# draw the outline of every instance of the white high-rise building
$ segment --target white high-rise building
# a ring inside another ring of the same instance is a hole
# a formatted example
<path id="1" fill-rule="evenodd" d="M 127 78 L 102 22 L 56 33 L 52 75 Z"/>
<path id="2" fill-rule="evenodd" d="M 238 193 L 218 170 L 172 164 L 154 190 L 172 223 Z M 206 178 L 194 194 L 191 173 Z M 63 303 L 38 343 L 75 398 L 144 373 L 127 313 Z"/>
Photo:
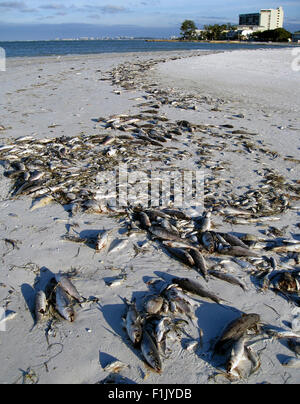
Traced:
<path id="1" fill-rule="evenodd" d="M 273 30 L 277 28 L 281 28 L 283 27 L 284 17 L 284 12 L 282 7 L 280 7 L 276 9 L 262 9 L 260 12 L 260 24 L 258 25 L 265 27 L 265 29 L 269 30 Z"/>
<path id="2" fill-rule="evenodd" d="M 264 9 L 260 10 L 260 13 L 242 14 L 239 17 L 239 26 L 259 26 L 259 30 L 272 30 L 278 28 L 282 28 L 284 20 L 284 12 L 282 7 L 278 7 L 277 9 Z"/>

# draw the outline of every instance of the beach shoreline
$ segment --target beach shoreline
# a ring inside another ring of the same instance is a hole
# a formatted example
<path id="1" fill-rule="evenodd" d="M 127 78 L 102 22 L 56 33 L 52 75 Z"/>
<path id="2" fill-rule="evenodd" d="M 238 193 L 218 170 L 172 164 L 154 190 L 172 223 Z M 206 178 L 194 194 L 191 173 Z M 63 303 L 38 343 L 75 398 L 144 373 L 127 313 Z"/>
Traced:
<path id="1" fill-rule="evenodd" d="M 212 357 L 211 346 L 227 324 L 243 313 L 257 313 L 263 322 L 279 329 L 290 330 L 289 325 L 298 313 L 299 307 L 271 289 L 257 287 L 255 280 L 256 262 L 241 258 L 244 268 L 227 256 L 205 254 L 208 267 L 218 267 L 223 259 L 226 270 L 246 284 L 244 289 L 210 276 L 207 284 L 198 272 L 168 255 L 157 241 L 152 241 L 147 232 L 129 233 L 128 217 L 89 212 L 81 208 L 86 201 L 82 188 L 91 195 L 93 172 L 85 176 L 87 183 L 76 185 L 76 168 L 84 166 L 83 174 L 100 161 L 105 172 L 106 153 L 117 148 L 117 157 L 109 166 L 115 166 L 124 159 L 133 170 L 202 170 L 205 174 L 205 191 L 204 208 L 212 208 L 213 230 L 241 236 L 250 233 L 260 239 L 276 239 L 271 228 L 275 226 L 287 239 L 300 240 L 298 202 L 300 131 L 298 98 L 300 73 L 288 69 L 293 58 L 289 50 L 278 49 L 210 53 L 199 51 L 164 52 L 9 59 L 6 72 L 1 72 L 1 115 L 0 145 L 11 147 L 8 151 L 0 151 L 0 255 L 1 259 L 0 306 L 17 314 L 0 333 L 0 383 L 93 384 L 105 380 L 109 374 L 104 368 L 116 359 L 127 365 L 119 374 L 113 375 L 117 383 L 158 384 L 189 384 L 230 383 L 226 378 L 213 378 L 218 371 L 218 364 Z M 171 342 L 172 352 L 164 360 L 161 374 L 150 371 L 145 364 L 140 350 L 134 347 L 124 330 L 122 316 L 127 313 L 125 301 L 135 298 L 139 309 L 143 307 L 143 299 L 151 293 L 151 281 L 162 280 L 171 283 L 174 276 L 193 278 L 227 302 L 219 305 L 199 298 L 194 300 L 195 324 L 189 321 L 182 339 Z M 52 276 L 61 272 L 67 273 L 78 290 L 88 301 L 80 307 L 76 304 L 76 317 L 73 323 L 61 319 L 35 326 L 34 302 L 37 291 L 44 290 Z M 230 382 L 242 384 L 270 383 L 275 384 L 296 384 L 300 383 L 299 370 L 283 366 L 284 359 L 294 355 L 283 340 L 275 338 L 256 342 L 252 347 L 259 356 L 260 368 L 245 379 L 237 379 Z M 13 169 L 10 164 L 24 158 L 24 163 L 46 171 L 45 178 L 52 181 L 48 188 L 54 189 L 70 168 L 71 182 L 45 207 L 35 207 L 33 195 L 12 196 L 15 178 L 6 174 Z M 278 220 L 245 224 L 228 220 L 219 210 L 231 204 L 247 210 L 250 205 L 259 212 L 276 207 Z M 108 248 L 96 253 L 93 242 L 71 242 L 66 236 L 92 239 L 105 229 L 112 234 L 111 242 L 127 239 L 128 243 L 121 252 L 109 253 Z M 292 254 L 271 252 L 259 247 L 254 251 L 260 256 L 275 257 L 278 270 L 299 269 Z M 281 79 L 276 89 L 264 80 L 267 74 Z M 98 136 L 102 142 L 109 135 L 117 142 L 107 146 L 94 143 Z M 151 142 L 144 141 L 149 125 L 158 137 Z M 138 120 L 122 128 L 122 114 L 129 121 Z M 76 194 L 67 204 L 61 194 Z M 190 342 L 197 342 L 196 350 L 184 349 Z M 51 158 L 62 166 L 49 169 Z M 258 101 L 257 90 L 263 83 L 264 92 Z M 236 75 L 241 66 L 248 67 L 241 76 Z M 166 142 L 160 145 L 159 136 L 167 135 Z M 202 345 L 199 340 L 199 328 L 203 330 Z M 31 141 L 18 140 L 23 137 L 31 137 Z M 182 135 L 173 135 L 174 127 Z M 259 191 L 262 199 L 258 204 Z"/>

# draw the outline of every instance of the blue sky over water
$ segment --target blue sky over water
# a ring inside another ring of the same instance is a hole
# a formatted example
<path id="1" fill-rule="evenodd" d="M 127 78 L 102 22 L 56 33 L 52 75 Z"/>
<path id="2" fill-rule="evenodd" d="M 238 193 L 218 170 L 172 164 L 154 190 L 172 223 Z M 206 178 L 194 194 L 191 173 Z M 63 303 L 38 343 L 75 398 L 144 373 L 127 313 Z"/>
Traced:
<path id="1" fill-rule="evenodd" d="M 193 19 L 198 27 L 202 28 L 204 24 L 226 23 L 230 22 L 236 25 L 240 13 L 257 12 L 262 8 L 275 8 L 281 5 L 285 12 L 285 27 L 293 32 L 300 29 L 300 0 L 283 0 L 279 1 L 271 0 L 262 1 L 254 0 L 130 0 L 126 1 L 116 0 L 20 0 L 0 0 L 0 40 L 17 39 L 12 36 L 23 36 L 23 39 L 49 39 L 63 35 L 70 37 L 77 37 L 80 30 L 80 36 L 114 36 L 118 35 L 141 36 L 145 35 L 157 37 L 175 35 L 179 33 L 180 25 L 184 19 Z"/>

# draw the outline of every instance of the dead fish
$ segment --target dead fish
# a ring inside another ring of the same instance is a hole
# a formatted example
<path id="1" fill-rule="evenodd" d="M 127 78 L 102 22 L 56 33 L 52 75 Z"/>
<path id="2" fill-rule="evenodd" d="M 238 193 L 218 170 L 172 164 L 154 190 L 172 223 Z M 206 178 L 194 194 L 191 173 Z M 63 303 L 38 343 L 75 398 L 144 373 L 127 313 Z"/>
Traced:
<path id="1" fill-rule="evenodd" d="M 149 295 L 151 296 L 147 296 L 144 302 L 144 307 L 145 311 L 149 314 L 156 314 L 160 312 L 162 308 L 164 301 L 164 300 L 161 296 L 157 295 Z"/>
<path id="2" fill-rule="evenodd" d="M 120 361 L 117 360 L 110 363 L 103 368 L 104 371 L 116 374 L 118 373 L 125 368 L 129 366 Z"/>
<path id="3" fill-rule="evenodd" d="M 151 233 L 155 236 L 160 239 L 167 240 L 172 240 L 176 241 L 176 240 L 180 239 L 177 233 L 167 230 L 159 226 L 151 226 L 149 229 L 150 233 Z"/>
<path id="4" fill-rule="evenodd" d="M 278 246 L 271 248 L 271 251 L 278 252 L 276 253 L 294 252 L 300 252 L 300 243 L 296 244 L 297 243 L 291 243 L 286 245 Z"/>
<path id="5" fill-rule="evenodd" d="M 246 285 L 239 280 L 233 276 L 229 274 L 220 271 L 214 270 L 209 270 L 209 274 L 212 275 L 217 278 L 232 284 L 239 286 L 245 291 L 247 290 Z"/>
<path id="6" fill-rule="evenodd" d="M 248 329 L 252 328 L 257 325 L 260 320 L 260 315 L 253 313 L 248 314 L 244 313 L 242 315 L 228 324 L 225 329 L 215 346 L 215 352 L 218 353 L 224 354 L 231 345 L 238 340 L 245 334 Z"/>
<path id="7" fill-rule="evenodd" d="M 187 251 L 183 249 L 177 248 L 166 247 L 166 248 L 172 256 L 176 257 L 179 260 L 185 264 L 189 266 L 194 266 L 195 264 L 195 263 L 192 257 Z"/>
<path id="8" fill-rule="evenodd" d="M 83 300 L 76 288 L 67 276 L 61 274 L 57 274 L 56 273 L 55 278 L 57 282 L 64 290 L 66 292 L 72 297 L 80 303 L 83 301 Z"/>
<path id="9" fill-rule="evenodd" d="M 201 286 L 201 284 L 191 279 L 187 278 L 174 278 L 173 277 L 172 282 L 180 287 L 184 290 L 191 293 L 199 296 L 205 298 L 209 299 L 218 304 L 221 304 L 222 299 L 219 298 L 219 297 L 205 289 Z"/>
<path id="10" fill-rule="evenodd" d="M 244 337 L 242 337 L 233 343 L 231 350 L 230 357 L 227 363 L 226 369 L 228 373 L 233 373 L 235 376 L 234 372 L 236 368 L 238 368 L 239 364 L 243 358 L 245 353 L 245 343 L 247 339 Z"/>
<path id="11" fill-rule="evenodd" d="M 151 222 L 148 216 L 145 212 L 139 212 L 138 217 L 141 225 L 143 229 L 147 229 L 151 227 Z"/>
<path id="12" fill-rule="evenodd" d="M 200 252 L 200 251 L 195 248 L 190 250 L 191 257 L 193 258 L 195 265 L 194 265 L 200 272 L 203 276 L 206 281 L 207 279 L 208 272 L 206 262 L 203 256 Z"/>
<path id="13" fill-rule="evenodd" d="M 105 146 L 111 144 L 115 141 L 115 137 L 109 135 L 107 136 L 103 139 L 102 145 L 103 144 Z"/>
<path id="14" fill-rule="evenodd" d="M 56 305 L 55 304 L 56 309 L 61 316 L 70 322 L 73 322 L 75 318 L 75 314 L 73 309 L 71 306 L 71 302 L 67 294 L 64 289 L 60 286 L 56 287 L 55 295 Z"/>
<path id="15" fill-rule="evenodd" d="M 42 178 L 45 174 L 45 173 L 37 170 L 30 173 L 29 181 L 31 182 L 35 182 Z"/>
<path id="16" fill-rule="evenodd" d="M 111 280 L 105 281 L 106 285 L 113 288 L 119 286 L 123 284 L 127 277 L 127 275 L 123 274 L 120 275 Z"/>
<path id="17" fill-rule="evenodd" d="M 40 198 L 36 199 L 32 204 L 30 211 L 34 211 L 35 210 L 46 206 L 53 202 L 54 202 L 54 198 L 51 196 L 47 195 Z"/>
<path id="18" fill-rule="evenodd" d="M 98 253 L 101 249 L 105 248 L 109 240 L 109 238 L 110 232 L 106 231 L 102 233 L 100 233 L 98 234 L 96 242 L 96 246 L 95 248 Z"/>
<path id="19" fill-rule="evenodd" d="M 186 220 L 190 221 L 191 219 L 190 217 L 183 212 L 179 210 L 171 209 L 163 209 L 164 213 L 168 215 L 176 218 L 182 220 Z"/>
<path id="20" fill-rule="evenodd" d="M 250 375 L 255 373 L 260 367 L 261 366 L 261 362 L 258 354 L 257 354 L 249 347 L 245 346 L 246 353 L 249 359 L 252 364 L 252 366 L 251 370 Z"/>
<path id="21" fill-rule="evenodd" d="M 122 239 L 120 240 L 119 240 L 112 242 L 108 251 L 108 253 L 114 253 L 119 251 L 123 249 L 128 245 L 129 241 L 128 239 Z"/>
<path id="22" fill-rule="evenodd" d="M 229 207 L 221 208 L 220 207 L 219 212 L 226 215 L 248 216 L 252 216 L 251 215 L 253 212 L 240 209 L 236 208 L 235 208 L 228 206 Z"/>
<path id="23" fill-rule="evenodd" d="M 210 231 L 211 227 L 211 212 L 209 211 L 206 212 L 205 211 L 198 225 L 198 229 L 201 233 L 202 232 Z"/>
<path id="24" fill-rule="evenodd" d="M 147 330 L 143 329 L 143 333 L 141 343 L 141 350 L 146 361 L 157 373 L 161 373 L 162 369 L 162 364 L 158 350 L 156 345 L 149 333 L 148 334 Z"/>
<path id="25" fill-rule="evenodd" d="M 201 234 L 201 241 L 204 246 L 208 252 L 213 253 L 215 250 L 215 243 L 214 238 L 211 232 L 206 231 Z"/>
<path id="26" fill-rule="evenodd" d="M 261 256 L 257 253 L 251 250 L 247 247 L 248 248 L 244 248 L 239 246 L 227 246 L 229 245 L 223 246 L 224 245 L 219 245 L 218 251 L 220 254 L 224 254 L 233 256 L 242 257 L 257 257 Z"/>
<path id="27" fill-rule="evenodd" d="M 45 292 L 41 290 L 37 292 L 35 299 L 35 318 L 37 323 L 39 323 L 46 319 L 47 309 L 48 305 L 46 296 Z"/>
<path id="28" fill-rule="evenodd" d="M 237 246 L 248 249 L 248 246 L 241 240 L 237 237 L 228 233 L 216 233 L 222 236 L 226 242 L 230 244 L 232 246 Z"/>
<path id="29" fill-rule="evenodd" d="M 128 335 L 130 339 L 136 347 L 140 342 L 142 337 L 142 333 L 141 318 L 137 310 L 135 301 L 134 300 L 131 304 L 126 301 L 128 308 L 125 320 L 125 324 Z"/>

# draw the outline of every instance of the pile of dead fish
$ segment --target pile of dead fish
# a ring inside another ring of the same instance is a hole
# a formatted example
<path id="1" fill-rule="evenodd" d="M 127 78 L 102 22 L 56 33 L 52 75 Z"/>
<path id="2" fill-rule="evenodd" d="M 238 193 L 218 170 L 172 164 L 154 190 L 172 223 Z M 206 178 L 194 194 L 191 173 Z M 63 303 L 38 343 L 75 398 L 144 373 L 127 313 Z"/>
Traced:
<path id="1" fill-rule="evenodd" d="M 213 293 L 206 289 L 198 282 L 188 278 L 176 278 L 172 278 L 172 283 L 163 282 L 158 292 L 154 294 L 150 294 L 145 297 L 143 303 L 143 309 L 139 312 L 135 300 L 130 303 L 126 301 L 127 307 L 127 312 L 124 320 L 127 333 L 131 341 L 135 347 L 140 349 L 147 364 L 159 374 L 162 370 L 162 365 L 161 354 L 165 357 L 173 351 L 170 349 L 169 342 L 173 345 L 174 341 L 180 338 L 184 328 L 188 323 L 182 316 L 187 318 L 196 327 L 196 317 L 193 310 L 195 303 L 188 294 L 196 295 L 202 298 L 216 303 L 220 303 L 221 299 Z M 191 347 L 195 345 L 195 341 L 191 341 Z M 202 333 L 200 329 L 200 340 L 202 337 Z"/>
<path id="2" fill-rule="evenodd" d="M 74 322 L 75 318 L 75 312 L 74 307 L 76 303 L 81 303 L 85 300 L 79 293 L 76 288 L 67 276 L 58 274 L 55 277 L 51 278 L 46 287 L 45 291 L 41 290 L 37 292 L 35 300 L 35 312 L 36 322 L 40 323 L 49 318 L 49 316 L 56 317 L 58 315 L 62 318 L 70 322 Z"/>

